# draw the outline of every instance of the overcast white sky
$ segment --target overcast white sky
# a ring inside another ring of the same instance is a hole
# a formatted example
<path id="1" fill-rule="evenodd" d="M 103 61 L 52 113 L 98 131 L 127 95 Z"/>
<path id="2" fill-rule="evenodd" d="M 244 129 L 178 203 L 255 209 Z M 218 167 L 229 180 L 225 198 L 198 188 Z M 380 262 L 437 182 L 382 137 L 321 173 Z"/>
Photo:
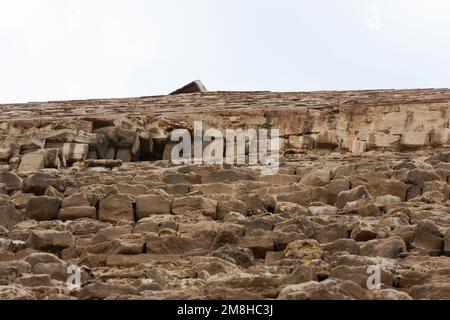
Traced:
<path id="1" fill-rule="evenodd" d="M 316 0 L 312 1 L 292 0 L 121 0 L 0 0 L 0 103 L 108 97 L 122 97 L 165 94 L 195 79 L 201 79 L 209 90 L 251 90 L 296 91 L 335 89 L 450 87 L 450 0 Z"/>

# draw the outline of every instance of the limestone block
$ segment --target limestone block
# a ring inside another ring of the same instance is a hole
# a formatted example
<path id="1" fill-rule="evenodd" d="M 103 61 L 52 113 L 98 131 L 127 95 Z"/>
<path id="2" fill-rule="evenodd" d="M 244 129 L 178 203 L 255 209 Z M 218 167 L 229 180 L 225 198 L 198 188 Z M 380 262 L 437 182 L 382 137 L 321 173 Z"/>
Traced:
<path id="1" fill-rule="evenodd" d="M 404 129 L 407 119 L 407 114 L 404 110 L 400 112 L 393 112 L 384 114 L 384 115 L 380 124 L 379 130 L 382 131 L 389 131 L 390 134 L 401 134 Z"/>
<path id="2" fill-rule="evenodd" d="M 60 149 L 53 148 L 51 149 L 45 149 L 44 152 L 44 164 L 45 168 L 53 168 L 57 169 L 61 168 L 62 164 L 60 158 Z"/>
<path id="3" fill-rule="evenodd" d="M 310 136 L 306 135 L 304 136 L 289 136 L 288 143 L 289 141 L 289 146 L 296 149 L 305 149 L 312 150 L 314 146 L 314 139 Z"/>
<path id="4" fill-rule="evenodd" d="M 100 201 L 99 210 L 99 220 L 104 221 L 110 222 L 125 221 L 134 221 L 134 217 L 133 204 L 129 197 L 120 194 L 118 195 L 111 195 Z"/>
<path id="5" fill-rule="evenodd" d="M 366 151 L 367 149 L 367 143 L 368 142 L 355 139 L 353 140 L 351 140 L 351 147 L 349 148 L 351 152 L 356 154 L 360 154 Z"/>
<path id="6" fill-rule="evenodd" d="M 401 145 L 402 147 L 409 148 L 418 148 L 423 147 L 428 144 L 429 144 L 430 140 L 430 132 L 428 131 L 407 131 L 402 134 Z"/>
<path id="7" fill-rule="evenodd" d="M 376 133 L 369 133 L 369 141 L 368 139 L 367 145 L 368 149 L 377 148 L 387 148 L 391 147 L 394 143 L 399 141 L 400 140 L 400 136 L 396 136 L 391 134 L 387 134 L 382 132 L 378 132 Z"/>
<path id="8" fill-rule="evenodd" d="M 38 171 L 44 168 L 44 154 L 40 151 L 36 152 L 28 153 L 22 156 L 20 164 L 18 170 L 20 172 L 25 172 Z"/>
<path id="9" fill-rule="evenodd" d="M 67 161 L 72 162 L 85 160 L 86 157 L 89 150 L 89 145 L 87 144 L 73 143 L 65 143 L 63 146 L 63 156 L 66 160 Z"/>

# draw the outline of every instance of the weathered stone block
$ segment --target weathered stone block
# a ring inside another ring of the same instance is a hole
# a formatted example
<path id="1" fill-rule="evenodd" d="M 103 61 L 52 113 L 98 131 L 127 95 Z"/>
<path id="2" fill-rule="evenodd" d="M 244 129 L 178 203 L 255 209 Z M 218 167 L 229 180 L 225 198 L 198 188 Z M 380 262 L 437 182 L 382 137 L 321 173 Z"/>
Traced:
<path id="1" fill-rule="evenodd" d="M 110 222 L 127 221 L 134 221 L 134 215 L 133 204 L 131 200 L 128 196 L 119 194 L 117 195 L 111 195 L 100 201 L 99 210 L 99 220 L 104 221 Z"/>
<path id="2" fill-rule="evenodd" d="M 362 185 L 347 191 L 344 191 L 340 192 L 338 196 L 336 201 L 335 206 L 339 208 L 343 208 L 344 207 L 346 203 L 370 197 L 370 195 L 368 191 L 364 185 Z"/>
<path id="3" fill-rule="evenodd" d="M 20 177 L 6 169 L 0 169 L 0 183 L 2 183 L 6 185 L 8 189 L 16 190 L 16 191 L 21 189 L 22 187 L 22 180 Z"/>
<path id="4" fill-rule="evenodd" d="M 178 215 L 194 213 L 200 213 L 204 215 L 209 216 L 215 219 L 216 217 L 217 201 L 210 199 L 198 196 L 189 196 L 185 197 L 175 198 L 172 205 L 172 210 L 173 214 Z"/>
<path id="5" fill-rule="evenodd" d="M 138 220 L 157 214 L 171 214 L 172 201 L 169 197 L 156 194 L 150 194 L 148 195 L 144 195 L 136 197 L 136 216 L 137 220 Z"/>
<path id="6" fill-rule="evenodd" d="M 75 207 L 70 207 L 64 208 L 59 211 L 58 219 L 63 221 L 70 220 L 74 220 L 82 218 L 85 218 L 96 219 L 97 211 L 96 213 L 96 208 L 87 206 L 73 206 Z"/>
<path id="7" fill-rule="evenodd" d="M 32 231 L 28 240 L 27 239 L 27 244 L 29 247 L 41 250 L 57 251 L 72 246 L 74 242 L 72 235 L 70 233 L 66 232 L 50 230 L 35 230 Z"/>
<path id="8" fill-rule="evenodd" d="M 38 171 L 44 168 L 45 162 L 44 156 L 43 152 L 34 152 L 28 153 L 22 156 L 20 164 L 18 170 L 20 172 L 29 172 Z"/>
<path id="9" fill-rule="evenodd" d="M 41 196 L 31 198 L 28 202 L 26 210 L 26 214 L 29 219 L 34 219 L 40 221 L 55 220 L 58 218 L 58 214 L 60 206 L 60 199 L 55 197 Z"/>
<path id="10" fill-rule="evenodd" d="M 426 131 L 407 131 L 402 134 L 401 143 L 401 147 L 407 149 L 414 149 L 423 147 L 429 144 L 430 144 L 430 132 Z"/>
<path id="11" fill-rule="evenodd" d="M 89 151 L 89 145 L 87 144 L 73 143 L 65 143 L 63 146 L 63 155 L 67 162 L 73 162 L 85 160 L 87 155 Z"/>
<path id="12" fill-rule="evenodd" d="M 0 147 L 0 161 L 8 161 L 11 157 L 13 153 L 12 149 L 10 148 L 4 148 Z"/>

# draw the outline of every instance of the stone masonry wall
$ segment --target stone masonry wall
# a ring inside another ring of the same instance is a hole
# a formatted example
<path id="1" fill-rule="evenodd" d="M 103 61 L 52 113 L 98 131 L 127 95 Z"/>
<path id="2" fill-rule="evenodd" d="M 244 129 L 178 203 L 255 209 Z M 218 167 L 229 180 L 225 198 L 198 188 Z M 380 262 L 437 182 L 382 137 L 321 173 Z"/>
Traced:
<path id="1" fill-rule="evenodd" d="M 0 299 L 218 299 L 450 299 L 450 166 L 449 117 L 450 89 L 337 92 L 276 93 L 266 92 L 207 92 L 154 97 L 0 105 Z M 202 120 L 203 128 L 280 129 L 282 141 L 278 173 L 265 176 L 257 166 L 225 164 L 177 165 L 168 161 L 174 144 L 168 138 L 175 128 L 192 129 L 194 121 Z M 368 270 L 378 271 L 376 288 L 370 285 Z M 79 272 L 79 283 L 71 283 L 69 275 L 75 270 Z"/>
<path id="2" fill-rule="evenodd" d="M 450 90 L 440 89 L 416 90 L 291 93 L 251 92 L 213 92 L 167 96 L 118 99 L 52 102 L 0 105 L 0 165 L 14 170 L 31 171 L 43 168 L 56 168 L 76 165 L 87 159 L 99 159 L 120 160 L 124 162 L 163 159 L 170 155 L 169 133 L 175 128 L 192 128 L 194 120 L 202 120 L 205 128 L 279 128 L 281 135 L 281 151 L 285 154 L 296 154 L 309 150 L 326 149 L 359 154 L 374 149 L 397 151 L 412 150 L 449 145 Z"/>

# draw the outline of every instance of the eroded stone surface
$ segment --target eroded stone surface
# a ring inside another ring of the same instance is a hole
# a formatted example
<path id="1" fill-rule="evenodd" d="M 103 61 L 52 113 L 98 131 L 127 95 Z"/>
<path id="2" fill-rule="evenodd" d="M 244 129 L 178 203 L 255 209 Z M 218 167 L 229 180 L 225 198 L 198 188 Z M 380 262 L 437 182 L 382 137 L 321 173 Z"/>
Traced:
<path id="1" fill-rule="evenodd" d="M 450 278 L 450 189 L 449 110 L 450 92 L 446 90 L 401 90 L 397 91 L 324 92 L 320 93 L 208 92 L 144 98 L 39 103 L 0 106 L 0 299 L 44 299 L 49 298 L 84 299 L 349 299 L 448 299 Z M 191 128 L 195 120 L 203 120 L 205 128 L 279 128 L 281 133 L 280 169 L 276 175 L 262 176 L 258 167 L 226 165 L 173 165 L 169 160 L 172 146 L 168 136 L 174 128 Z M 73 289 L 66 284 L 70 265 L 79 266 L 81 274 L 81 288 Z M 368 288 L 369 268 L 380 267 L 381 281 L 379 291 Z"/>

